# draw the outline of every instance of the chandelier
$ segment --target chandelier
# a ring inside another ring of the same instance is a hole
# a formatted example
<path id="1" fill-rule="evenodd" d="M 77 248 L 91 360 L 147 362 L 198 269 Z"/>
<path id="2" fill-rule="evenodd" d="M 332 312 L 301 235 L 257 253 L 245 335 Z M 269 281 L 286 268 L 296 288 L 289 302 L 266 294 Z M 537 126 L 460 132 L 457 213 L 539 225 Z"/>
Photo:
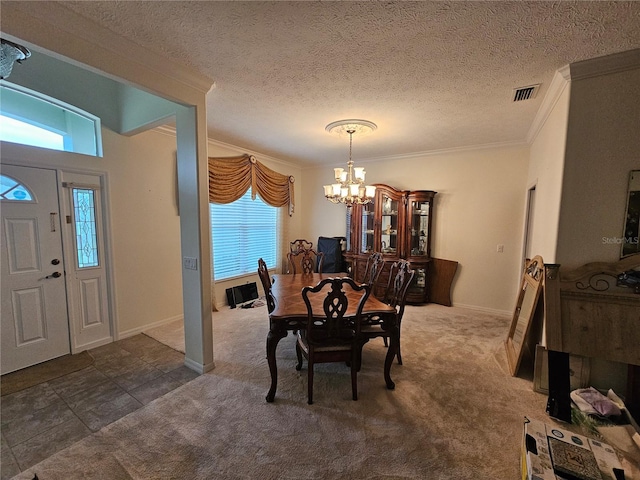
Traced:
<path id="1" fill-rule="evenodd" d="M 336 183 L 329 185 L 324 185 L 324 194 L 327 199 L 333 203 L 343 203 L 349 207 L 355 204 L 366 204 L 372 202 L 375 192 L 375 186 L 369 186 L 365 185 L 365 172 L 363 167 L 355 167 L 352 160 L 352 141 L 353 135 L 367 134 L 373 132 L 377 127 L 374 123 L 364 120 L 358 120 L 350 119 L 333 122 L 326 126 L 326 131 L 339 136 L 349 135 L 349 159 L 346 170 L 342 168 L 334 168 L 334 174 Z"/>
<path id="2" fill-rule="evenodd" d="M 31 53 L 27 48 L 2 38 L 0 41 L 0 79 L 6 79 L 10 75 L 15 62 L 20 63 L 24 60 L 30 57 Z"/>

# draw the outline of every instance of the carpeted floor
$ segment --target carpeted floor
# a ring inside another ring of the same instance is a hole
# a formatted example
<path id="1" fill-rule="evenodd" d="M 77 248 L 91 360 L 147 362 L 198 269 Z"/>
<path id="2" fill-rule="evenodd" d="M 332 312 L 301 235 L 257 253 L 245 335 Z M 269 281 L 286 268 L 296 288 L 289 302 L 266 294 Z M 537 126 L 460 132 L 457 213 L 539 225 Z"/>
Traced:
<path id="1" fill-rule="evenodd" d="M 280 342 L 278 350 L 279 383 L 275 403 L 266 403 L 264 398 L 270 383 L 264 348 L 268 325 L 266 308 L 226 310 L 214 313 L 214 351 L 216 368 L 44 461 L 15 478 L 31 480 L 36 473 L 41 480 L 58 479 L 396 479 L 512 480 L 520 477 L 520 447 L 524 415 L 552 423 L 545 413 L 546 396 L 533 392 L 530 381 L 509 376 L 503 344 L 511 319 L 453 307 L 429 305 L 407 308 L 403 322 L 403 366 L 394 365 L 391 372 L 397 388 L 391 392 L 385 388 L 382 371 L 386 350 L 381 341 L 370 342 L 365 348 L 362 370 L 358 376 L 359 401 L 351 401 L 349 368 L 341 364 L 324 364 L 316 368 L 313 406 L 306 403 L 306 362 L 301 372 L 295 370 L 294 338 L 290 335 Z"/>

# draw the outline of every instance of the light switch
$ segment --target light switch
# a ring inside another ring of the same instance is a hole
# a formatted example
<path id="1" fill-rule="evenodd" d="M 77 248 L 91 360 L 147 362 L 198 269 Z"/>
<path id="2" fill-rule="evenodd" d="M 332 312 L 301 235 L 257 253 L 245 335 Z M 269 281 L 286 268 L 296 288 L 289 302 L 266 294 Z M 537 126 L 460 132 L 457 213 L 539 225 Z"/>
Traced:
<path id="1" fill-rule="evenodd" d="M 498 244 L 497 247 L 497 253 L 503 253 L 504 251 L 504 245 L 502 244 Z"/>
<path id="2" fill-rule="evenodd" d="M 197 258 L 193 257 L 185 257 L 187 256 L 183 257 L 183 265 L 185 269 L 193 270 L 197 270 Z"/>

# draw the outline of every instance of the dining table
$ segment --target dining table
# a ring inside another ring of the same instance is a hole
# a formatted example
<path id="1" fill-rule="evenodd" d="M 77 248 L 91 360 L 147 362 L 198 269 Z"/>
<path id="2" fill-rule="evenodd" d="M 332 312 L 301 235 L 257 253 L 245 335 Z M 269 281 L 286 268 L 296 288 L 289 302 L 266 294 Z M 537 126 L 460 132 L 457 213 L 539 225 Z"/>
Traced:
<path id="1" fill-rule="evenodd" d="M 299 331 L 307 328 L 308 312 L 302 296 L 302 289 L 306 286 L 314 286 L 324 279 L 329 278 L 348 277 L 347 273 L 299 273 L 295 274 L 272 274 L 272 284 L 271 288 L 276 308 L 269 314 L 269 330 L 266 342 L 266 350 L 271 379 L 271 385 L 266 398 L 266 402 L 273 402 L 275 398 L 278 376 L 277 372 L 276 353 L 277 346 L 280 340 L 288 335 L 288 331 Z M 370 295 L 363 308 L 362 315 L 366 318 L 378 318 L 384 329 L 390 331 L 390 337 L 388 351 L 385 358 L 383 373 L 387 389 L 395 389 L 395 384 L 390 377 L 390 369 L 397 352 L 399 335 L 395 308 Z M 355 316 L 357 307 L 361 294 L 357 292 L 346 291 L 347 296 L 350 300 L 347 310 L 347 315 Z M 314 300 L 322 302 L 321 298 Z"/>

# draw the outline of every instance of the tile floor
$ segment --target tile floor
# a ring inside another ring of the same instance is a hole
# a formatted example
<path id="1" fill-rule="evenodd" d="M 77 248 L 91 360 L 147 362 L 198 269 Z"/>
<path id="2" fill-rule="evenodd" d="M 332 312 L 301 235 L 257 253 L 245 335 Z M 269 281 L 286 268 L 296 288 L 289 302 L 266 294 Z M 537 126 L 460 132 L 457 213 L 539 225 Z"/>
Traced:
<path id="1" fill-rule="evenodd" d="M 30 467 L 157 398 L 197 377 L 197 373 L 184 366 L 184 355 L 145 335 L 141 334 L 88 351 L 95 359 L 94 364 L 84 369 L 36 386 L 0 398 L 1 428 L 1 445 L 0 476 L 2 480 L 7 479 Z"/>

